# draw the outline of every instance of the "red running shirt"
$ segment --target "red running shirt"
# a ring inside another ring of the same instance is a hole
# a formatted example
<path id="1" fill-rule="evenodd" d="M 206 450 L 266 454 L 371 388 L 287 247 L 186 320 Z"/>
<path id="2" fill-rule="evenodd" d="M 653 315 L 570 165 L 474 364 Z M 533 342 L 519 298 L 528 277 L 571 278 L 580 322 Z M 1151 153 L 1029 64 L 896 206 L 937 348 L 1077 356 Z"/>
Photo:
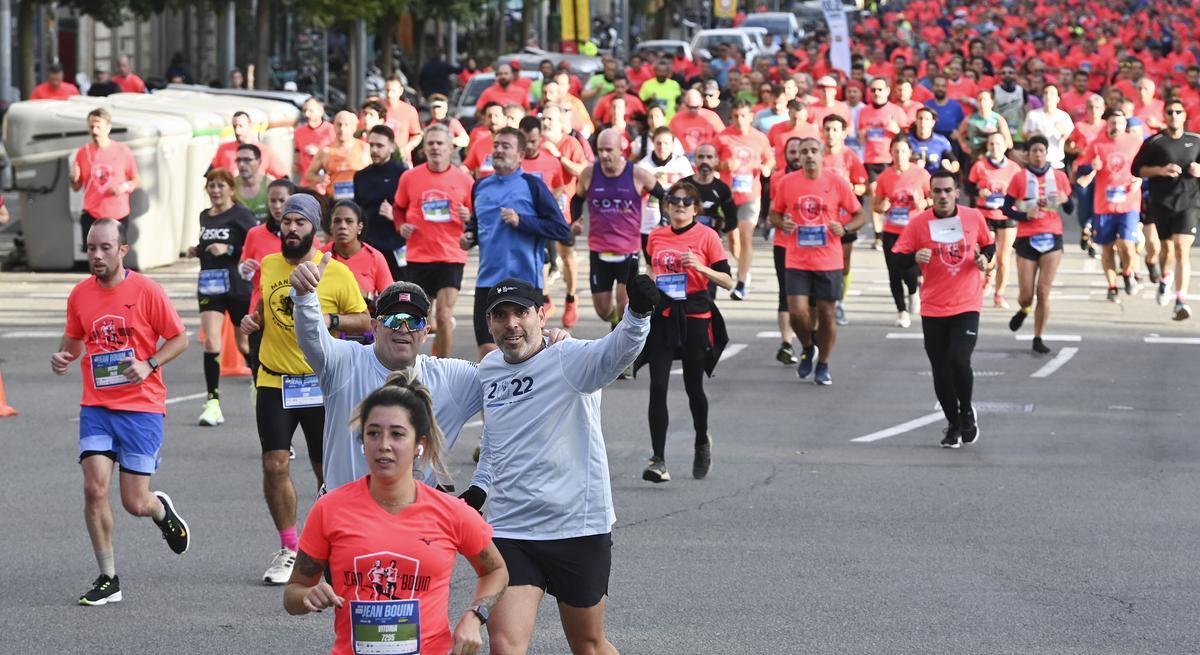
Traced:
<path id="1" fill-rule="evenodd" d="M 359 251 L 347 259 L 338 255 L 332 241 L 320 247 L 321 252 L 332 252 L 332 258 L 345 264 L 352 271 L 364 297 L 380 293 L 393 282 L 390 270 L 382 253 L 368 244 L 363 243 Z"/>
<path id="2" fill-rule="evenodd" d="M 772 163 L 774 156 L 766 136 L 761 132 L 753 128 L 743 135 L 736 127 L 728 127 L 717 136 L 718 157 L 727 168 L 721 172 L 722 180 L 732 189 L 735 206 L 759 200 L 761 196 L 761 168 Z"/>
<path id="3" fill-rule="evenodd" d="M 350 601 L 401 600 L 417 599 L 420 604 L 420 648 L 422 653 L 448 653 L 452 646 L 449 612 L 450 581 L 458 552 L 468 557 L 480 554 L 491 541 L 492 529 L 478 513 L 461 500 L 417 482 L 415 501 L 394 515 L 384 510 L 369 494 L 368 476 L 338 488 L 318 498 L 309 515 L 300 539 L 300 549 L 313 559 L 329 562 L 334 591 L 347 602 L 334 610 L 335 641 L 330 655 L 353 655 Z"/>
<path id="4" fill-rule="evenodd" d="M 864 148 L 863 161 L 867 164 L 892 164 L 890 149 L 891 139 L 900 132 L 889 129 L 889 123 L 895 121 L 895 127 L 902 129 L 908 119 L 904 111 L 898 106 L 889 102 L 878 108 L 867 104 L 860 110 L 858 118 L 858 129 L 865 134 L 861 140 Z"/>
<path id="5" fill-rule="evenodd" d="M 94 218 L 125 219 L 130 213 L 130 193 L 120 190 L 120 186 L 136 177 L 137 171 L 134 156 L 127 145 L 112 140 L 109 145 L 99 149 L 95 143 L 89 143 L 76 150 L 75 161 L 80 171 L 80 178 L 83 183 L 83 194 L 82 209 Z"/>
<path id="6" fill-rule="evenodd" d="M 453 165 L 440 173 L 431 171 L 425 163 L 401 175 L 393 202 L 393 217 L 397 231 L 406 222 L 417 227 L 407 241 L 407 260 L 416 263 L 445 263 L 466 264 L 468 254 L 458 245 L 465 226 L 458 214 L 458 207 L 471 208 L 471 190 L 475 180 Z"/>
<path id="7" fill-rule="evenodd" d="M 686 293 L 690 295 L 708 291 L 709 281 L 707 277 L 694 269 L 684 269 L 682 262 L 683 255 L 688 252 L 699 255 L 700 263 L 709 267 L 716 263 L 727 260 L 727 256 L 719 235 L 712 228 L 695 222 L 692 227 L 680 233 L 676 233 L 670 225 L 657 227 L 648 236 L 647 249 L 655 276 L 686 273 Z"/>
<path id="8" fill-rule="evenodd" d="M 825 172 L 816 180 L 806 178 L 802 170 L 784 176 L 780 181 L 778 191 L 773 193 L 771 211 L 782 214 L 797 224 L 796 230 L 788 235 L 785 268 L 809 271 L 834 271 L 843 269 L 843 250 L 841 239 L 830 231 L 828 224 L 834 221 L 847 225 L 861 208 L 861 204 L 854 194 L 849 182 L 841 177 Z"/>
<path id="9" fill-rule="evenodd" d="M 1004 198 L 1012 177 L 1021 171 L 1021 167 L 1013 161 L 1006 158 L 1000 167 L 993 166 L 985 157 L 976 161 L 969 172 L 968 180 L 977 186 L 979 191 L 976 206 L 987 220 L 1003 221 L 1007 219 L 1003 213 Z"/>
<path id="10" fill-rule="evenodd" d="M 924 279 L 920 292 L 922 316 L 933 318 L 953 316 L 967 312 L 981 312 L 983 280 L 982 273 L 975 264 L 975 258 L 980 249 L 994 242 L 982 213 L 972 207 L 957 206 L 961 230 L 954 239 L 954 230 L 940 229 L 932 210 L 927 210 L 913 217 L 893 247 L 895 253 L 908 254 L 924 248 L 932 249 L 931 262 L 920 266 Z"/>
<path id="11" fill-rule="evenodd" d="M 893 166 L 889 166 L 876 180 L 875 196 L 889 200 L 890 206 L 884 217 L 885 221 L 884 232 L 900 235 L 914 213 L 918 211 L 916 205 L 917 199 L 929 199 L 930 187 L 930 175 L 922 166 L 911 164 L 905 172 L 901 173 Z"/>
<path id="12" fill-rule="evenodd" d="M 1114 140 L 1106 134 L 1101 135 L 1082 151 L 1077 161 L 1081 165 L 1091 165 L 1094 159 L 1098 157 L 1102 160 L 1102 164 L 1093 181 L 1094 189 L 1094 210 L 1096 214 L 1113 214 L 1137 211 L 1141 205 L 1140 181 L 1134 186 L 1136 178 L 1132 175 L 1131 165 L 1144 140 L 1136 134 L 1121 133 Z"/>
<path id="13" fill-rule="evenodd" d="M 1068 179 L 1062 171 L 1051 168 L 1048 174 L 1036 179 L 1037 199 L 1040 208 L 1029 214 L 1030 220 L 1017 222 L 1017 238 L 1047 233 L 1061 235 L 1063 230 L 1062 221 L 1056 207 L 1048 207 L 1046 201 L 1047 194 L 1046 189 L 1048 175 L 1054 175 L 1056 193 L 1065 197 L 1071 193 L 1071 187 Z M 1011 181 L 1005 194 L 1019 203 L 1030 197 L 1027 186 L 1027 178 L 1031 175 L 1028 170 L 1020 170 Z"/>

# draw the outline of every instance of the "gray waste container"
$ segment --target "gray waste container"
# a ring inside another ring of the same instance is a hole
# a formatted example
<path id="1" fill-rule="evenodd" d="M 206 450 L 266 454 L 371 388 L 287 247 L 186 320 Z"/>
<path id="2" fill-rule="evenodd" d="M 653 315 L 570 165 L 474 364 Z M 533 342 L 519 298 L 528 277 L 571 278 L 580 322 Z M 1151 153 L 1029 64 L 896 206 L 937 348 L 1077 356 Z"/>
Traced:
<path id="1" fill-rule="evenodd" d="M 29 265 L 32 270 L 68 270 L 84 259 L 78 221 L 83 194 L 70 190 L 70 174 L 76 149 L 90 141 L 85 116 L 96 105 L 77 101 L 33 101 L 14 103 L 7 112 L 3 130 L 21 200 L 22 225 Z M 191 136 L 191 127 L 180 118 L 122 110 L 113 112 L 112 139 L 128 146 L 134 154 L 141 185 L 132 195 L 129 233 L 134 245 L 125 263 L 143 270 L 172 263 L 178 258 L 178 218 L 183 211 L 182 198 L 171 181 L 182 178 L 184 154 Z"/>

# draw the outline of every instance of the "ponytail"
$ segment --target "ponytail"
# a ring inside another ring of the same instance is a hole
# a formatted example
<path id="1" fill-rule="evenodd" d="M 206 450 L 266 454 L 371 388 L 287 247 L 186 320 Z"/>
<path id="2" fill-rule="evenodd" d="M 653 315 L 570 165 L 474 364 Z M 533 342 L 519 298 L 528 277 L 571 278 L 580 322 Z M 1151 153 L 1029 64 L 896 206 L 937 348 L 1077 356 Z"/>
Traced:
<path id="1" fill-rule="evenodd" d="M 378 407 L 401 407 L 406 409 L 416 433 L 416 443 L 424 447 L 414 466 L 415 472 L 430 465 L 438 482 L 443 486 L 453 482 L 443 459 L 446 448 L 444 435 L 434 418 L 432 397 L 428 388 L 417 380 L 415 370 L 410 367 L 390 374 L 384 384 L 364 398 L 351 414 L 350 429 L 357 431 L 360 443 L 363 439 L 362 430 L 371 411 Z"/>

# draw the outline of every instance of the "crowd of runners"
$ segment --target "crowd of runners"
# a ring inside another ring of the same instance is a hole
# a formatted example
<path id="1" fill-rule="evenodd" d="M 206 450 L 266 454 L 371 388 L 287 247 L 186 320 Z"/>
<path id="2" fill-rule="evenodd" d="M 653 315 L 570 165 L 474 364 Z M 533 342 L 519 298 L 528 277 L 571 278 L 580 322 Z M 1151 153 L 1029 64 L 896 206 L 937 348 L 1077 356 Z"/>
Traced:
<path id="1" fill-rule="evenodd" d="M 747 299 L 766 285 L 751 278 L 755 239 L 771 242 L 778 290 L 778 361 L 821 386 L 831 385 L 838 328 L 854 321 L 849 290 L 854 243 L 882 251 L 899 329 L 919 321 L 945 423 L 940 445 L 951 449 L 978 442 L 971 362 L 984 306 L 1013 311 L 1007 325 L 1016 333 L 1032 313 L 1032 350 L 1042 355 L 1067 222 L 1078 221 L 1081 250 L 1100 259 L 1109 302 L 1128 302 L 1148 282 L 1167 319 L 1188 320 L 1189 255 L 1200 211 L 1200 100 L 1200 66 L 1182 20 L 1142 4 L 1134 11 L 1069 2 L 1063 14 L 1049 1 L 947 6 L 939 0 L 917 0 L 866 14 L 856 25 L 851 69 L 832 68 L 827 37 L 772 44 L 752 62 L 731 46 L 720 46 L 709 61 L 639 51 L 627 66 L 606 55 L 602 71 L 585 80 L 543 61 L 536 82 L 503 64 L 477 104 L 478 125 L 468 132 L 440 93 L 428 96 L 424 123 L 395 78 L 361 109 L 328 116 L 320 100 L 309 99 L 295 134 L 294 170 L 282 170 L 269 147 L 256 141 L 247 116 L 234 117 L 236 140 L 222 147 L 204 181 L 211 204 L 200 220 L 198 295 L 207 396 L 198 423 L 220 426 L 222 326 L 228 316 L 255 375 L 252 399 L 261 446 L 264 499 L 279 542 L 261 579 L 285 587 L 284 604 L 291 614 L 336 607 L 337 654 L 411 635 L 423 652 L 476 652 L 486 623 L 492 653 L 525 652 L 543 593 L 557 598 L 565 635 L 574 653 L 615 652 L 602 630 L 615 518 L 600 416 L 600 389 L 647 366 L 650 456 L 642 479 L 667 483 L 667 396 L 672 363 L 679 359 L 694 431 L 692 478 L 709 475 L 714 449 L 704 388 L 728 340 L 719 306 Z M 188 549 L 189 529 L 166 494 L 149 490 L 162 440 L 165 391 L 159 371 L 188 348 L 181 321 L 158 284 L 122 265 L 129 193 L 140 183 L 128 149 L 109 138 L 112 117 L 99 108 L 88 117 L 92 143 L 81 149 L 71 181 L 84 192 L 82 225 L 92 275 L 72 291 L 63 341 L 50 363 L 59 375 L 80 359 L 85 381 L 79 432 L 89 530 L 101 575 L 79 601 L 94 606 L 122 598 L 113 557 L 108 489 L 115 462 L 120 464 L 121 501 L 129 513 L 152 518 L 176 554 Z M 473 477 L 457 489 L 444 464 L 464 425 L 482 411 L 484 429 Z M 296 427 L 302 429 L 320 497 L 301 529 L 290 464 Z M 448 585 L 456 551 L 467 557 L 480 577 L 473 602 L 451 626 Z M 473 291 L 472 324 L 464 337 L 454 317 L 462 285 Z M 596 319 L 612 331 L 597 341 L 570 338 L 571 328 Z M 456 339 L 474 336 L 478 363 L 454 358 Z M 587 277 L 594 319 L 577 307 L 580 274 Z M 474 278 L 464 275 L 472 249 L 478 262 Z"/>

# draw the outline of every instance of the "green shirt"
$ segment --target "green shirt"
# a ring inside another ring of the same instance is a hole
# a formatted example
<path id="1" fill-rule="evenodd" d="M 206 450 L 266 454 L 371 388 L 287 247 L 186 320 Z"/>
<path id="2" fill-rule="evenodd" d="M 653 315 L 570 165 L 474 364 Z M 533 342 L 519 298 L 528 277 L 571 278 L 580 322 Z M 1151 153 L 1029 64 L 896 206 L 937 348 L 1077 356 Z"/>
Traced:
<path id="1" fill-rule="evenodd" d="M 669 121 L 675 113 L 679 97 L 682 95 L 682 90 L 677 81 L 669 78 L 663 82 L 659 82 L 655 77 L 642 83 L 639 96 L 648 108 L 656 101 L 664 106 L 666 119 Z"/>
<path id="2" fill-rule="evenodd" d="M 271 181 L 264 176 L 259 186 L 259 190 L 257 195 L 253 197 L 243 197 L 240 190 L 235 190 L 235 194 L 238 200 L 252 212 L 260 224 L 266 220 L 269 214 L 268 199 L 269 186 Z"/>

